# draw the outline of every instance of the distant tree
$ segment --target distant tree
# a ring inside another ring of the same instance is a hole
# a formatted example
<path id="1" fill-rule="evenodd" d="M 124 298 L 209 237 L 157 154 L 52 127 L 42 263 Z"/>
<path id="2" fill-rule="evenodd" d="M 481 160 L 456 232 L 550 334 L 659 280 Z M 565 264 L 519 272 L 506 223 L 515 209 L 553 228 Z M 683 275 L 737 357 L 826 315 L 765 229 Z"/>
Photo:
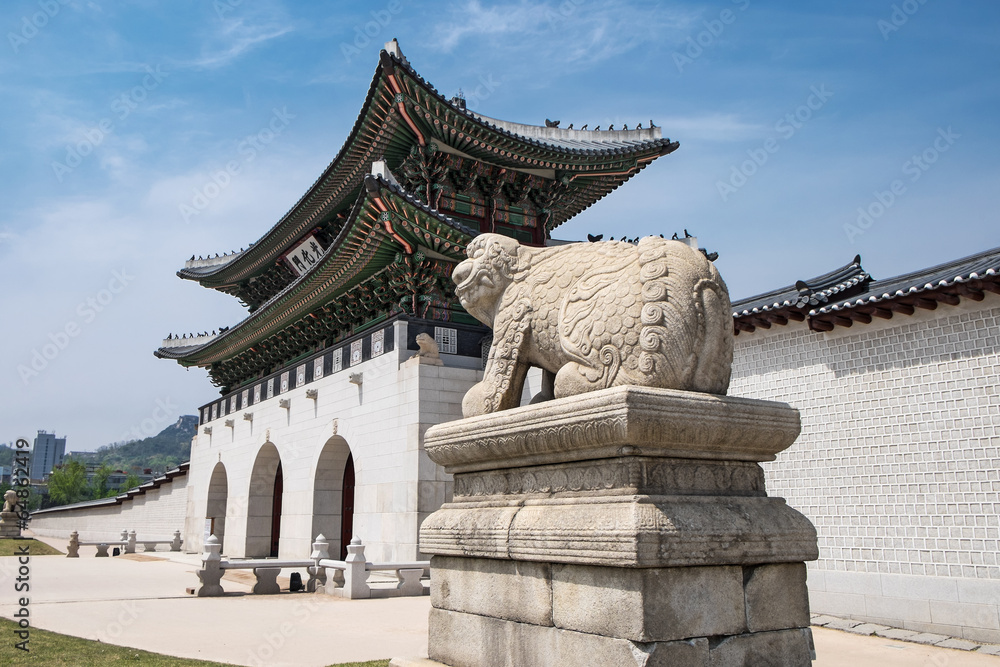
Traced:
<path id="1" fill-rule="evenodd" d="M 85 466 L 79 461 L 71 460 L 54 470 L 49 477 L 48 482 L 49 495 L 53 505 L 63 505 L 78 502 L 88 498 L 88 489 Z"/>
<path id="2" fill-rule="evenodd" d="M 115 494 L 117 490 L 109 488 L 109 478 L 113 471 L 109 464 L 103 463 L 95 472 L 90 485 L 90 494 L 92 498 L 97 499 L 109 497 Z"/>
<path id="3" fill-rule="evenodd" d="M 120 491 L 126 491 L 138 487 L 140 484 L 140 480 L 137 474 L 131 471 L 127 476 L 125 481 Z"/>

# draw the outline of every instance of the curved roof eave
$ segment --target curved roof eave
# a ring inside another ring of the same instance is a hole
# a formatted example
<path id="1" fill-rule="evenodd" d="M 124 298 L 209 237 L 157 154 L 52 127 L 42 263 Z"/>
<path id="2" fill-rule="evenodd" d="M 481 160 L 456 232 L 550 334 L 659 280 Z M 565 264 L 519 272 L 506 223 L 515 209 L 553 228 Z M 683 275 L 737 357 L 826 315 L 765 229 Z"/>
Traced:
<path id="1" fill-rule="evenodd" d="M 259 267 L 266 266 L 298 239 L 299 233 L 291 234 L 289 229 L 309 208 L 310 201 L 320 188 L 330 180 L 346 160 L 355 139 L 368 117 L 376 93 L 384 78 L 394 74 L 397 67 L 402 69 L 440 103 L 485 129 L 526 145 L 545 148 L 568 156 L 629 156 L 657 149 L 655 158 L 677 150 L 680 143 L 662 138 L 660 128 L 622 131 L 589 131 L 552 128 L 562 133 L 572 133 L 574 141 L 590 145 L 576 147 L 543 141 L 518 134 L 494 122 L 513 127 L 536 128 L 544 133 L 548 128 L 499 121 L 456 107 L 423 78 L 402 58 L 382 50 L 366 99 L 351 131 L 337 155 L 323 173 L 289 211 L 267 232 L 245 251 L 234 254 L 230 261 L 207 267 L 183 268 L 176 273 L 183 279 L 209 282 L 205 286 L 216 287 L 240 281 L 252 275 Z M 575 138 L 577 134 L 599 135 L 598 140 L 588 142 Z M 633 134 L 643 138 L 636 141 L 622 140 L 624 136 Z M 623 182 L 642 169 L 645 164 L 629 172 Z M 580 173 L 579 177 L 600 177 L 601 173 Z M 338 201 L 325 201 L 323 207 L 336 206 Z M 290 240 L 279 242 L 282 237 L 290 235 Z M 406 123 L 400 123 L 398 127 L 406 129 Z"/>
<path id="2" fill-rule="evenodd" d="M 187 365 L 200 365 L 218 360 L 207 357 L 217 353 L 218 349 L 242 335 L 247 336 L 245 346 L 253 345 L 263 334 L 247 334 L 246 330 L 256 324 L 260 324 L 276 316 L 276 306 L 288 295 L 301 289 L 304 284 L 311 282 L 338 256 L 338 251 L 352 233 L 356 231 L 358 218 L 368 203 L 385 193 L 400 199 L 410 206 L 451 227 L 464 236 L 471 238 L 479 233 L 455 220 L 427 206 L 406 192 L 378 176 L 369 175 L 365 179 L 365 187 L 352 208 L 351 214 L 338 236 L 315 265 L 239 323 L 201 345 L 171 348 L 161 347 L 154 351 L 154 356 L 163 359 L 173 359 Z"/>

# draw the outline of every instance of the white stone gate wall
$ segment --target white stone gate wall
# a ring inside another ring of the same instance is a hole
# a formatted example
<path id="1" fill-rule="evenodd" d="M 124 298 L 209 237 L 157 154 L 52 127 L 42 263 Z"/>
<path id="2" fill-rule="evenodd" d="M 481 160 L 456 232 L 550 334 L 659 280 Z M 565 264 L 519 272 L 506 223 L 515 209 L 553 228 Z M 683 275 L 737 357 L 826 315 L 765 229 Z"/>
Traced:
<path id="1" fill-rule="evenodd" d="M 809 331 L 805 322 L 737 336 L 731 395 L 785 401 L 801 410 L 803 433 L 793 447 L 765 466 L 770 494 L 783 496 L 817 525 L 821 560 L 810 565 L 809 582 L 813 610 L 925 631 L 934 631 L 981 641 L 1000 642 L 1000 391 L 1000 297 L 988 294 L 981 304 L 965 300 L 956 308 L 941 304 L 938 309 L 820 334 Z"/>
<path id="2" fill-rule="evenodd" d="M 331 374 L 200 426 L 191 454 L 186 548 L 196 552 L 202 546 L 210 479 L 217 462 L 225 465 L 228 487 L 223 553 L 237 557 L 245 556 L 248 525 L 247 512 L 253 466 L 258 452 L 268 441 L 276 447 L 282 463 L 283 481 L 280 558 L 305 558 L 311 551 L 316 472 L 323 446 L 335 434 L 350 447 L 355 466 L 354 533 L 366 545 L 366 557 L 373 562 L 417 560 L 419 523 L 451 496 L 451 478 L 423 452 L 423 433 L 433 424 L 461 418 L 461 401 L 466 391 L 482 377 L 478 359 L 442 354 L 445 366 L 406 364 L 414 352 L 405 349 L 406 322 L 395 322 L 395 350 Z M 270 528 L 258 519 L 250 529 L 256 535 L 270 535 Z M 339 557 L 339 535 L 330 535 L 332 557 Z M 363 376 L 360 386 L 349 381 L 355 372 Z M 316 391 L 316 400 L 306 397 L 306 390 Z M 252 414 L 252 421 L 244 420 L 243 413 Z M 287 409 L 280 406 L 283 400 L 289 401 Z"/>
<path id="3" fill-rule="evenodd" d="M 118 504 L 111 498 L 103 504 L 86 504 L 51 510 L 33 514 L 29 526 L 32 531 L 41 536 L 68 538 L 71 532 L 77 531 L 81 540 L 116 538 L 123 529 L 135 530 L 139 539 L 171 539 L 175 530 L 184 530 L 187 493 L 187 475 L 180 475 L 165 482 L 159 487 L 125 500 Z"/>

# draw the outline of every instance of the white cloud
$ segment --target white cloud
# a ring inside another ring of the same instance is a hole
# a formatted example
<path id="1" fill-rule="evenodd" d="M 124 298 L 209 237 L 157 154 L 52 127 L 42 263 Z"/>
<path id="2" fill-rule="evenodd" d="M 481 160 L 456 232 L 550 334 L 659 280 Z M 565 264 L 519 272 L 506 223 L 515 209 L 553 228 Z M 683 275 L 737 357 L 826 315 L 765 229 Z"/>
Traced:
<path id="1" fill-rule="evenodd" d="M 487 42 L 491 47 L 516 51 L 541 63 L 559 62 L 586 65 L 601 62 L 648 42 L 682 41 L 686 27 L 697 17 L 694 13 L 657 8 L 645 9 L 617 3 L 609 7 L 586 0 L 566 0 L 562 2 L 524 2 L 484 7 L 479 0 L 471 0 L 453 11 L 447 20 L 434 28 L 431 43 L 446 52 L 453 52 L 460 44 L 472 42 Z"/>

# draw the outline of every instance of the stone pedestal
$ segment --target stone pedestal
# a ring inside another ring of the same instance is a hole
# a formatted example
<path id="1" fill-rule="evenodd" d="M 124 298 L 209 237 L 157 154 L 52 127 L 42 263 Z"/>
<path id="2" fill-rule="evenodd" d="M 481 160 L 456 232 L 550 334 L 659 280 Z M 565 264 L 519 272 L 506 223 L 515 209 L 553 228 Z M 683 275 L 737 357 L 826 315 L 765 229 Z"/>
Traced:
<path id="1" fill-rule="evenodd" d="M 800 429 L 798 412 L 785 404 L 668 390 L 620 387 L 439 425 L 428 430 L 424 443 L 429 456 L 455 475 L 454 499 L 423 522 L 420 549 L 433 556 L 429 650 L 430 663 L 395 659 L 394 666 L 440 663 L 454 667 L 525 667 L 569 665 L 800 667 L 812 663 L 805 562 L 819 557 L 813 524 L 779 498 L 767 498 L 760 461 L 770 460 L 793 443 Z"/>
<path id="2" fill-rule="evenodd" d="M 21 536 L 21 530 L 19 524 L 18 514 L 12 511 L 0 512 L 0 538 L 16 538 Z"/>

